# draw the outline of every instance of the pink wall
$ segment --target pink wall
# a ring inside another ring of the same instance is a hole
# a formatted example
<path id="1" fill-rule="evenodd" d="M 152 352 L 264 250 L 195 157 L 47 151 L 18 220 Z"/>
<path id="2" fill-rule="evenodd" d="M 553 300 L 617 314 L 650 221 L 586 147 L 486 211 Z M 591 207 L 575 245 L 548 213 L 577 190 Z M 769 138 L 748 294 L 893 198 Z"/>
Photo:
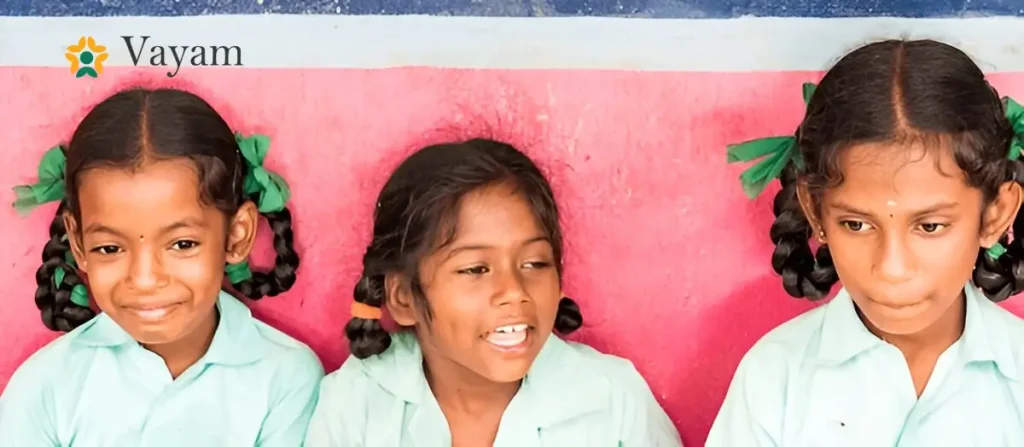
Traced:
<path id="1" fill-rule="evenodd" d="M 817 80 L 818 72 L 783 72 L 747 74 L 572 71 L 486 71 L 406 68 L 383 70 L 227 70 L 209 69 L 184 71 L 172 82 L 194 89 L 218 107 L 239 131 L 270 134 L 273 144 L 269 164 L 292 182 L 297 243 L 303 262 L 297 286 L 290 293 L 255 304 L 256 315 L 313 346 L 329 371 L 338 368 L 347 352 L 342 333 L 361 256 L 370 231 L 371 205 L 390 168 L 410 149 L 439 140 L 480 135 L 506 139 L 532 154 L 549 172 L 564 209 L 567 238 L 567 292 L 581 303 L 587 326 L 576 338 L 635 361 L 689 444 L 701 446 L 741 355 L 766 331 L 812 305 L 787 297 L 769 267 L 770 193 L 752 203 L 744 197 L 735 178 L 742 168 L 724 164 L 726 143 L 793 130 L 801 114 L 800 82 Z M 6 203 L 14 199 L 8 187 L 34 180 L 36 162 L 45 149 L 66 139 L 89 106 L 128 82 L 171 82 L 159 72 L 109 68 L 99 80 L 72 79 L 65 68 L 5 68 L 0 68 L 1 145 L 8 168 L 0 171 Z M 0 211 L 1 282 L 9 286 L 0 300 L 0 389 L 16 367 L 35 350 L 56 336 L 44 328 L 32 301 L 35 274 L 53 204 L 22 220 L 11 210 Z M 1003 93 L 1024 95 L 1024 74 L 992 76 Z M 258 265 L 270 259 L 265 249 L 253 262 Z M 1024 314 L 1024 299 L 1008 305 Z"/>

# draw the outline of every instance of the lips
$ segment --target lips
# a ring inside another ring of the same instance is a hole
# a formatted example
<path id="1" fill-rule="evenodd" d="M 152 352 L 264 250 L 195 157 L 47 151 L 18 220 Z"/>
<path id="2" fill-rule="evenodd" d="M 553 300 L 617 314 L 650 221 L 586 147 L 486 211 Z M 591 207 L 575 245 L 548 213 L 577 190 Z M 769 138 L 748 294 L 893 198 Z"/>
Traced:
<path id="1" fill-rule="evenodd" d="M 128 311 L 133 313 L 143 320 L 159 320 L 165 317 L 175 310 L 182 304 L 178 302 L 176 303 L 145 305 L 129 306 L 125 307 Z"/>

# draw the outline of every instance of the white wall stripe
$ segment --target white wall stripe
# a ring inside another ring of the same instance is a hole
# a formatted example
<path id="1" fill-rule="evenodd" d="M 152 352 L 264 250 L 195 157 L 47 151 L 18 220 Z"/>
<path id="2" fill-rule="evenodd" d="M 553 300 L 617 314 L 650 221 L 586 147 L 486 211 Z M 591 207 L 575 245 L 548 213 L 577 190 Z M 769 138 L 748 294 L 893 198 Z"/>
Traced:
<path id="1" fill-rule="evenodd" d="M 866 41 L 888 37 L 931 37 L 957 45 L 973 56 L 985 71 L 1024 71 L 1024 18 L 1005 17 L 954 19 L 855 18 L 851 19 L 794 18 L 680 19 L 572 18 L 504 18 L 396 16 L 247 15 L 241 16 L 58 18 L 28 17 L 0 17 L 0 66 L 68 66 L 63 50 L 84 35 L 94 36 L 97 42 L 108 47 L 108 65 L 133 65 L 122 35 L 150 36 L 140 64 L 148 64 L 152 45 L 202 46 L 235 45 L 241 47 L 245 67 L 297 68 L 427 66 L 485 68 L 673 70 L 688 71 L 823 70 L 844 53 Z M 175 64 L 169 52 L 165 63 Z"/>

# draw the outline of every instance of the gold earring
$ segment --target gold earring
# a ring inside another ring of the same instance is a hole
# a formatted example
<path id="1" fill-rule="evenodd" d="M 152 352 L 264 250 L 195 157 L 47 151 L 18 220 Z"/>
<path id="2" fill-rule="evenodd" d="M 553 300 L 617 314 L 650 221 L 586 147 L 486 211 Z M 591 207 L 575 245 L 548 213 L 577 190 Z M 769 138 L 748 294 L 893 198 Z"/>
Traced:
<path id="1" fill-rule="evenodd" d="M 824 243 L 825 243 L 826 238 L 825 233 L 823 230 L 819 230 L 818 234 L 819 242 Z"/>

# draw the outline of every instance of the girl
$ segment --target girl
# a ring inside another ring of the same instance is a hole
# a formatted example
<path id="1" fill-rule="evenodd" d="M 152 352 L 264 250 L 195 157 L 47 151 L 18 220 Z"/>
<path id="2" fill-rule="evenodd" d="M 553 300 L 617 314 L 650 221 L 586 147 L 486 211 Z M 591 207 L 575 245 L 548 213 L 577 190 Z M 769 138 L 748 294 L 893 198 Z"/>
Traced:
<path id="1" fill-rule="evenodd" d="M 201 99 L 184 91 L 135 89 L 115 94 L 92 109 L 76 129 L 68 146 L 48 151 L 40 167 L 40 184 L 16 188 L 19 209 L 54 200 L 60 201 L 36 276 L 38 287 L 35 298 L 47 328 L 69 332 L 34 354 L 16 371 L 0 399 L 0 446 L 121 446 L 295 446 L 301 444 L 314 404 L 323 367 L 307 346 L 254 319 L 245 305 L 221 289 L 226 270 L 237 291 L 254 299 L 283 292 L 294 284 L 298 258 L 293 248 L 287 186 L 281 178 L 261 167 L 269 144 L 265 137 L 237 138 L 216 111 Z M 267 217 L 275 234 L 276 263 L 271 273 L 250 273 L 246 260 L 252 247 L 260 213 Z M 89 295 L 102 313 L 94 317 Z"/>
<path id="2" fill-rule="evenodd" d="M 706 444 L 710 446 L 1024 446 L 1024 321 L 995 304 L 1024 288 L 1024 241 L 1005 236 L 1012 224 L 1015 234 L 1024 234 L 1024 218 L 1018 217 L 1024 168 L 1018 159 L 1024 130 L 1024 112 L 1013 100 L 1001 99 L 969 57 L 954 47 L 930 40 L 890 41 L 869 44 L 843 57 L 809 94 L 808 110 L 793 139 L 761 141 L 732 148 L 731 159 L 747 158 L 745 152 L 772 152 L 765 165 L 744 176 L 751 194 L 760 188 L 756 173 L 782 169 L 770 238 L 777 245 L 771 262 L 789 295 L 814 299 L 823 298 L 838 279 L 844 287 L 831 302 L 789 321 L 766 335 L 743 357 Z M 808 240 L 813 234 L 819 247 L 813 257 Z"/>
<path id="3" fill-rule="evenodd" d="M 567 335 L 583 323 L 576 303 L 561 293 L 562 236 L 552 189 L 532 161 L 513 147 L 494 141 L 478 139 L 460 143 L 428 146 L 399 165 L 380 193 L 374 218 L 373 238 L 363 258 L 363 274 L 356 284 L 352 318 L 345 328 L 352 355 L 339 370 L 325 378 L 305 445 L 309 447 L 340 446 L 406 447 L 411 446 L 680 446 L 679 436 L 646 384 L 630 362 L 551 335 L 552 329 Z M 380 325 L 382 306 L 402 329 L 391 336 Z"/>

